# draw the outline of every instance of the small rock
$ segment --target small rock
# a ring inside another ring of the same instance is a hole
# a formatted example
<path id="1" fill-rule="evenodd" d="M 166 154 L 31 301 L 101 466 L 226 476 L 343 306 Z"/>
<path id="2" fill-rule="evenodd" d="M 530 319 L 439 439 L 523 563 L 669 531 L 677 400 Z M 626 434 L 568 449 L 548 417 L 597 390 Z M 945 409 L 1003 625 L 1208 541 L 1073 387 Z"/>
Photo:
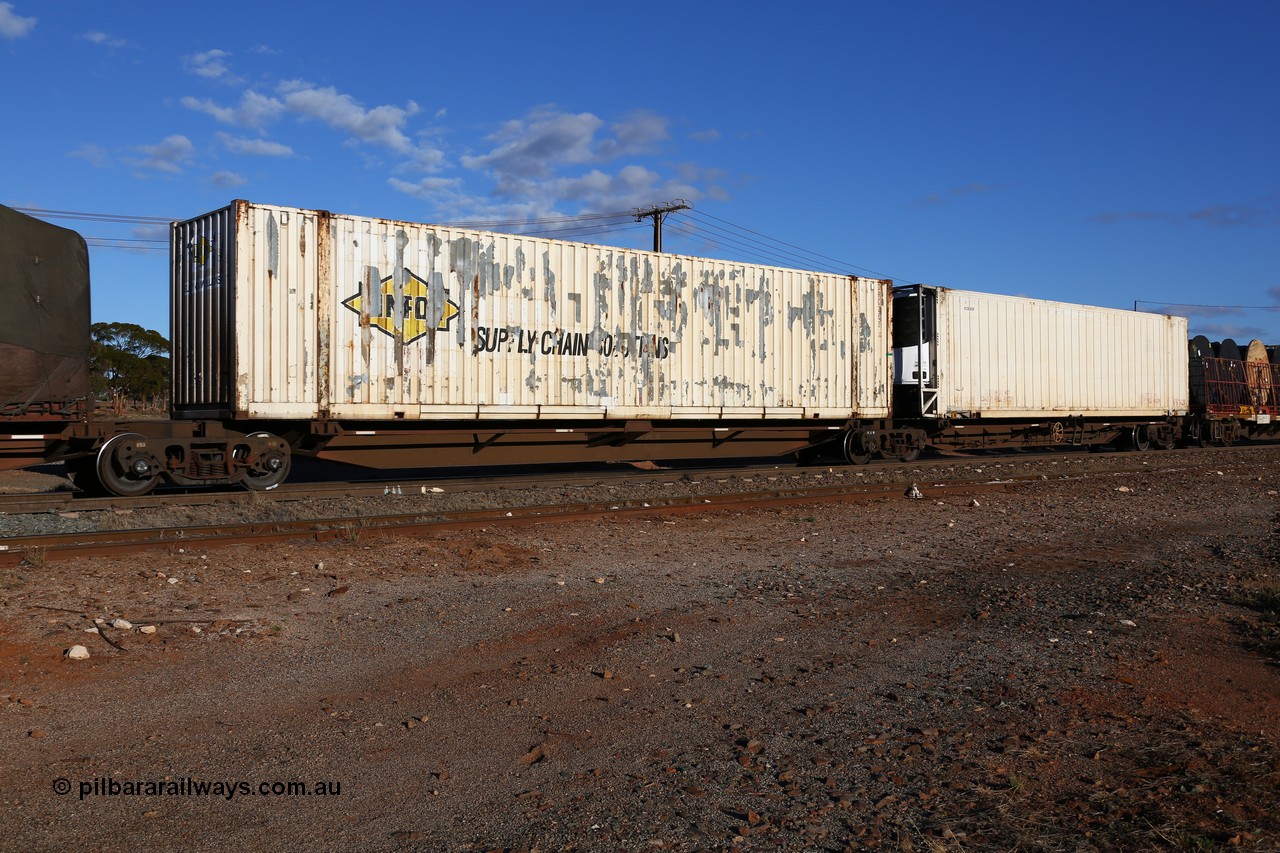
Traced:
<path id="1" fill-rule="evenodd" d="M 1133 490 L 1126 486 L 1122 486 L 1115 489 L 1117 492 L 1124 493 L 1129 493 Z"/>
<path id="2" fill-rule="evenodd" d="M 166 579 L 169 584 L 177 584 L 179 581 L 179 579 L 174 577 L 171 577 Z"/>
<path id="3" fill-rule="evenodd" d="M 341 595 L 346 593 L 350 590 L 348 585 L 344 585 L 335 588 L 326 593 L 327 598 Z"/>
<path id="4" fill-rule="evenodd" d="M 68 659 L 79 660 L 87 659 L 91 656 L 89 651 L 84 645 L 75 645 L 65 651 L 64 654 Z"/>
<path id="5" fill-rule="evenodd" d="M 594 579 L 597 584 L 602 584 L 606 582 L 606 579 L 603 577 L 598 577 Z"/>
<path id="6" fill-rule="evenodd" d="M 433 487 L 429 490 L 433 493 L 443 493 L 445 489 L 437 487 Z"/>
<path id="7" fill-rule="evenodd" d="M 1129 627 L 1136 627 L 1136 622 L 1132 621 L 1134 620 L 1125 619 L 1120 620 L 1120 624 Z"/>
<path id="8" fill-rule="evenodd" d="M 43 730 L 39 729 L 34 729 L 29 732 L 29 737 L 36 739 L 40 739 L 45 738 L 46 734 Z"/>
<path id="9" fill-rule="evenodd" d="M 121 630 L 129 630 L 133 627 L 132 623 L 125 619 L 121 618 L 116 618 L 110 623 L 112 627 Z"/>
<path id="10" fill-rule="evenodd" d="M 968 506 L 976 508 L 982 505 L 975 499 L 971 499 Z"/>
<path id="11" fill-rule="evenodd" d="M 904 496 L 910 499 L 919 499 L 923 498 L 923 495 L 916 484 L 912 484 L 909 489 L 904 492 Z"/>
<path id="12" fill-rule="evenodd" d="M 140 633 L 149 635 L 157 633 L 157 627 L 153 625 L 146 625 L 139 628 Z"/>

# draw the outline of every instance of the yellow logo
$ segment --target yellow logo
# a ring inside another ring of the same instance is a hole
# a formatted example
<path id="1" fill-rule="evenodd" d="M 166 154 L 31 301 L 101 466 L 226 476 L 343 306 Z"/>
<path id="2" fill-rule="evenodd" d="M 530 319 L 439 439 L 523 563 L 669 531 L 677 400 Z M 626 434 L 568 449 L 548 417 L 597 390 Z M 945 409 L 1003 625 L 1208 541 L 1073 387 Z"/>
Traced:
<path id="1" fill-rule="evenodd" d="M 432 318 L 430 292 L 428 283 L 406 269 L 407 279 L 403 287 L 401 303 L 397 306 L 393 277 L 388 277 L 381 280 L 376 302 L 368 307 L 369 322 L 391 337 L 399 337 L 405 343 L 410 343 L 433 331 L 447 331 L 460 309 L 454 301 L 446 298 L 444 304 L 438 308 L 439 318 Z M 362 292 L 343 300 L 342 304 L 354 312 L 363 316 L 365 309 Z"/>

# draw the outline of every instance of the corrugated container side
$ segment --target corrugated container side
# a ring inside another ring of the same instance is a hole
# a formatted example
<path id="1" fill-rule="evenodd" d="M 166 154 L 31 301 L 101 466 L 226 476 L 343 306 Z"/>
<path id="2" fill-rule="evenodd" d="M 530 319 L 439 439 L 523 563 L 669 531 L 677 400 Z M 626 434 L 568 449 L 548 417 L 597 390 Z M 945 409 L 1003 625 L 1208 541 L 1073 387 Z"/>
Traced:
<path id="1" fill-rule="evenodd" d="M 938 310 L 940 413 L 992 417 L 1036 417 L 1044 414 L 1160 417 L 1187 411 L 1186 318 L 938 288 Z"/>
<path id="2" fill-rule="evenodd" d="M 249 204 L 241 226 L 236 301 L 237 411 L 259 417 L 420 418 L 837 418 L 888 415 L 888 282 L 566 242 Z M 329 263 L 317 262 L 318 240 Z"/>
<path id="3" fill-rule="evenodd" d="M 231 206 L 185 222 L 171 224 L 170 279 L 170 312 L 172 409 L 177 416 L 212 417 L 230 414 L 232 362 L 230 345 L 233 326 L 231 307 L 235 290 L 236 244 L 234 225 L 235 206 Z"/>
<path id="4" fill-rule="evenodd" d="M 256 417 L 313 417 L 317 414 L 318 394 L 317 371 L 319 317 L 317 307 L 322 272 L 318 263 L 319 242 L 318 227 L 324 213 L 270 208 L 245 203 L 237 208 L 237 261 L 234 300 L 234 414 Z"/>

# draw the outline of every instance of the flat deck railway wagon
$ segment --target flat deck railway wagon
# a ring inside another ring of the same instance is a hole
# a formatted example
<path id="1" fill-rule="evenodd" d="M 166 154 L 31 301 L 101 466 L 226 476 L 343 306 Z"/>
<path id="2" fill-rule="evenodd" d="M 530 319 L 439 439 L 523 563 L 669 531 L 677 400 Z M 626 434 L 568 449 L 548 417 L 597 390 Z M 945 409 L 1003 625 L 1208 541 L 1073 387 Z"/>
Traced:
<path id="1" fill-rule="evenodd" d="M 1188 347 L 1184 318 L 917 285 L 895 288 L 887 281 L 236 201 L 171 227 L 171 418 L 166 421 L 96 421 L 88 417 L 88 260 L 79 236 L 0 208 L 0 296 L 28 312 L 0 326 L 0 345 L 11 360 L 0 373 L 0 467 L 62 460 L 78 486 L 123 495 L 143 494 L 161 482 L 185 486 L 237 483 L 267 489 L 285 480 L 295 454 L 383 468 L 816 454 L 830 449 L 855 464 L 880 454 L 911 460 L 925 447 L 1156 446 L 1273 435 L 1280 410 L 1280 372 L 1259 344 L 1248 355 L 1198 339 Z"/>
<path id="2" fill-rule="evenodd" d="M 1267 347 L 1255 339 L 1242 349 L 1231 338 L 1215 343 L 1201 335 L 1190 341 L 1190 399 L 1192 415 L 1186 424 L 1185 439 L 1191 445 L 1230 444 L 1242 438 L 1275 437 L 1280 434 L 1280 347 Z"/>
<path id="3" fill-rule="evenodd" d="M 284 479 L 292 453 L 385 468 L 778 454 L 809 447 L 854 423 L 884 428 L 890 413 L 890 282 L 885 281 L 239 202 L 172 227 L 171 252 L 172 426 L 137 425 L 100 449 L 92 468 L 111 492 L 140 492 L 162 477 L 176 483 L 232 481 L 264 489 Z"/>
<path id="4" fill-rule="evenodd" d="M 895 289 L 895 421 L 919 425 L 932 446 L 957 448 L 994 446 L 1083 445 L 1094 447 L 1120 442 L 1136 448 L 1172 448 L 1178 439 L 1189 411 L 1187 320 L 1181 317 L 918 285 Z"/>

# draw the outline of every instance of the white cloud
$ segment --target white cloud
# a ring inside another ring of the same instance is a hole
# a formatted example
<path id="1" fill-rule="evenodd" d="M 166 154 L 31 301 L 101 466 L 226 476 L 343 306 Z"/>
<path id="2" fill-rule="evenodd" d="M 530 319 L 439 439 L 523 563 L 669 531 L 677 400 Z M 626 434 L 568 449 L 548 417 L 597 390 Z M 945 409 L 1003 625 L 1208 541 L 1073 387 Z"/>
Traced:
<path id="1" fill-rule="evenodd" d="M 419 142 L 411 151 L 408 158 L 402 166 L 404 170 L 432 173 L 438 172 L 445 166 L 446 156 L 443 150 L 432 144 L 425 142 Z"/>
<path id="2" fill-rule="evenodd" d="M 367 110 L 349 95 L 340 93 L 333 87 L 317 88 L 303 81 L 282 82 L 278 88 L 286 110 L 305 119 L 316 119 L 335 129 L 343 131 L 363 142 L 380 145 L 400 153 L 413 152 L 413 145 L 403 130 L 407 118 L 418 112 L 418 105 L 411 101 L 404 107 L 382 105 Z"/>
<path id="3" fill-rule="evenodd" d="M 104 167 L 108 164 L 108 158 L 107 151 L 102 147 L 89 143 L 82 143 L 79 147 L 68 153 L 68 156 L 84 159 L 92 165 L 99 168 Z"/>
<path id="4" fill-rule="evenodd" d="M 522 118 L 506 122 L 486 139 L 492 146 L 488 152 L 462 157 L 460 163 L 464 168 L 485 174 L 493 183 L 487 200 L 467 199 L 473 209 L 462 213 L 467 216 L 500 215 L 512 218 L 558 214 L 567 208 L 577 211 L 615 211 L 652 204 L 656 200 L 679 197 L 692 200 L 710 197 L 724 200 L 729 195 L 720 183 L 727 178 L 722 170 L 705 169 L 689 163 L 674 164 L 661 170 L 633 161 L 615 169 L 604 169 L 601 164 L 656 152 L 671 138 L 668 118 L 646 110 L 635 110 L 608 124 L 591 113 L 570 114 L 543 105 Z M 583 174 L 570 174 L 583 165 L 591 169 Z"/>
<path id="5" fill-rule="evenodd" d="M 469 207 L 457 205 L 460 214 L 469 218 L 491 217 L 512 218 L 558 215 L 567 208 L 576 212 L 595 211 L 616 211 L 649 205 L 658 200 L 679 197 L 692 201 L 702 198 L 704 193 L 695 186 L 638 165 L 627 165 L 614 174 L 594 169 L 582 175 L 537 180 L 510 178 L 498 184 L 487 201 L 472 199 Z"/>
<path id="6" fill-rule="evenodd" d="M 124 40 L 99 31 L 87 32 L 81 36 L 82 39 L 91 43 L 111 48 L 120 48 L 128 46 L 128 42 Z"/>
<path id="7" fill-rule="evenodd" d="M 471 169 L 490 171 L 509 178 L 537 178 L 550 176 L 556 164 L 580 164 L 592 162 L 596 157 L 592 146 L 596 132 L 603 124 L 602 120 L 590 113 L 571 114 L 554 111 L 550 108 L 540 108 L 525 118 L 509 121 L 487 139 L 498 144 L 492 151 L 479 156 L 462 158 L 463 165 Z"/>
<path id="8" fill-rule="evenodd" d="M 424 178 L 417 182 L 410 182 L 395 178 L 389 178 L 388 185 L 400 192 L 428 201 L 440 202 L 446 199 L 455 200 L 457 196 L 457 190 L 461 184 L 461 180 L 457 178 Z"/>
<path id="9" fill-rule="evenodd" d="M 701 197 L 702 193 L 691 184 L 662 176 L 656 172 L 638 165 L 628 165 L 612 176 L 596 170 L 577 178 L 562 178 L 549 183 L 547 189 L 557 198 L 579 203 L 582 208 L 593 210 L 618 210 L 649 205 L 656 200 L 678 197 L 692 201 Z"/>
<path id="10" fill-rule="evenodd" d="M 636 110 L 609 126 L 614 138 L 602 140 L 597 147 L 597 160 L 608 160 L 623 156 L 652 151 L 661 142 L 670 139 L 667 119 L 649 111 Z"/>
<path id="11" fill-rule="evenodd" d="M 26 36 L 35 26 L 38 20 L 34 17 L 22 17 L 13 13 L 13 4 L 6 2 L 0 2 L 0 37 L 15 39 Z"/>
<path id="12" fill-rule="evenodd" d="M 214 49 L 204 52 L 190 55 L 183 57 L 184 64 L 189 72 L 208 79 L 230 78 L 230 71 L 224 59 L 232 56 L 229 52 L 218 49 Z"/>
<path id="13" fill-rule="evenodd" d="M 511 178 L 537 178 L 552 175 L 557 166 L 606 162 L 626 156 L 651 152 L 670 137 L 667 118 L 646 110 L 635 110 L 608 126 L 611 135 L 596 139 L 605 121 L 591 113 L 569 114 L 546 105 L 534 110 L 526 118 L 509 121 L 487 139 L 498 145 L 486 154 L 464 158 L 463 164 L 469 168 L 489 171 Z"/>
<path id="14" fill-rule="evenodd" d="M 194 146 L 187 137 L 180 135 L 170 135 L 156 145 L 136 146 L 136 150 L 147 156 L 136 163 L 139 167 L 178 174 L 182 171 L 181 167 L 194 153 Z"/>
<path id="15" fill-rule="evenodd" d="M 186 96 L 180 99 L 181 105 L 194 111 L 206 113 L 222 123 L 253 128 L 260 128 L 277 117 L 285 110 L 285 105 L 277 99 L 248 90 L 241 97 L 239 105 L 234 107 L 224 107 L 210 100 Z"/>
<path id="16" fill-rule="evenodd" d="M 211 183 L 220 188 L 225 189 L 230 189 L 243 185 L 248 182 L 245 178 L 236 173 L 227 171 L 220 171 L 211 175 L 209 179 Z"/>
<path id="17" fill-rule="evenodd" d="M 281 143 L 263 139 L 235 137 L 225 133 L 219 133 L 215 135 L 223 146 L 234 153 L 256 156 L 281 157 L 291 156 L 294 152 L 290 147 Z"/>

